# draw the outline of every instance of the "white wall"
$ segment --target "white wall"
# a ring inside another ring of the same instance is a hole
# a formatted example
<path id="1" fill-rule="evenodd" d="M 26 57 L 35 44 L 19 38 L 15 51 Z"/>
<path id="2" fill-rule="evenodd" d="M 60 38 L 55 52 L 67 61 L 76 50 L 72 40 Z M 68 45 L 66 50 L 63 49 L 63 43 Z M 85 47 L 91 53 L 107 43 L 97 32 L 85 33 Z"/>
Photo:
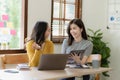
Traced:
<path id="1" fill-rule="evenodd" d="M 98 29 L 102 29 L 104 35 L 103 38 L 104 41 L 109 42 L 108 46 L 111 48 L 110 66 L 111 67 L 114 69 L 110 72 L 110 78 L 105 79 L 108 80 L 119 80 L 120 78 L 119 74 L 120 72 L 120 66 L 119 61 L 120 51 L 119 47 L 120 49 L 119 37 L 120 39 L 120 30 L 116 30 L 106 29 L 107 25 L 107 0 L 83 0 L 83 17 L 82 17 L 86 27 L 88 28 L 95 29 L 95 30 Z M 102 80 L 104 80 L 103 78 Z"/>
<path id="2" fill-rule="evenodd" d="M 51 0 L 28 0 L 28 36 L 30 36 L 32 29 L 36 22 L 36 21 L 41 20 L 43 20 L 49 22 L 50 25 L 51 21 L 50 23 L 51 19 Z"/>

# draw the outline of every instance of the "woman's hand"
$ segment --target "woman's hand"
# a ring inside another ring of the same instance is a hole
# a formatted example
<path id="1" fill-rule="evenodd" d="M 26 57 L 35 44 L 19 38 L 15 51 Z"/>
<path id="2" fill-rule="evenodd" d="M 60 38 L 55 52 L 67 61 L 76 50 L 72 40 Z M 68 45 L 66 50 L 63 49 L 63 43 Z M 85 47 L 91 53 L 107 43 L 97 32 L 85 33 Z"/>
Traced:
<path id="1" fill-rule="evenodd" d="M 41 45 L 40 47 L 37 43 L 34 42 L 33 44 L 33 48 L 38 50 L 41 49 Z"/>
<path id="2" fill-rule="evenodd" d="M 79 56 L 76 54 L 72 54 L 71 53 L 70 58 L 72 58 L 76 63 L 81 64 L 80 56 Z"/>
<path id="3" fill-rule="evenodd" d="M 78 64 L 85 64 L 88 58 L 87 56 L 83 56 L 82 60 L 80 60 L 80 54 L 79 56 L 76 54 L 71 54 L 70 57 L 71 58 Z"/>

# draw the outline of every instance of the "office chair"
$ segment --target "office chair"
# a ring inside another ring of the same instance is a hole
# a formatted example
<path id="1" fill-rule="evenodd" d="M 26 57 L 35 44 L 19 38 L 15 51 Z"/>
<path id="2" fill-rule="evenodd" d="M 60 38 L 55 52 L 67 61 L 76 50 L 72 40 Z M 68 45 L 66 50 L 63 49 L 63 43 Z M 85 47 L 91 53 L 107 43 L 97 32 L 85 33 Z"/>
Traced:
<path id="1" fill-rule="evenodd" d="M 99 54 L 92 54 L 88 57 L 87 62 L 88 63 L 92 64 L 92 62 L 93 58 L 96 58 L 97 56 L 97 60 L 101 61 L 101 55 Z M 100 80 L 100 74 L 94 74 L 94 80 Z M 76 77 L 79 78 L 81 77 Z"/>
<path id="2" fill-rule="evenodd" d="M 92 63 L 93 58 L 96 58 L 97 56 L 97 60 L 101 61 L 101 55 L 99 54 L 92 54 L 88 57 L 87 62 L 88 63 Z M 95 74 L 95 80 L 100 80 L 100 75 L 99 74 Z"/>

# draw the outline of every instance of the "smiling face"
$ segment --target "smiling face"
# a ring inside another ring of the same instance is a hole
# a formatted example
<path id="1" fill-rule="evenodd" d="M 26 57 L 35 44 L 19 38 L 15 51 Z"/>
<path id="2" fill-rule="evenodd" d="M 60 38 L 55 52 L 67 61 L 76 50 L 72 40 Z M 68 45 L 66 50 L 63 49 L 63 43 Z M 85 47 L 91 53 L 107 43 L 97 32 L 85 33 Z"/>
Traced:
<path id="1" fill-rule="evenodd" d="M 71 24 L 70 27 L 70 33 L 73 37 L 74 39 L 77 38 L 81 37 L 82 29 L 81 29 L 75 24 Z"/>

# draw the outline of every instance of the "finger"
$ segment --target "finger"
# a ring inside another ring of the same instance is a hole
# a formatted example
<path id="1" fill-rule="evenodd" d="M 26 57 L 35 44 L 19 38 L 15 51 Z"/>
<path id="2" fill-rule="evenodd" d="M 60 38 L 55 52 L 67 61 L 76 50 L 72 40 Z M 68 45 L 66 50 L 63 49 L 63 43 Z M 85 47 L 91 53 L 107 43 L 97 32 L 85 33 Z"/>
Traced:
<path id="1" fill-rule="evenodd" d="M 76 54 L 74 54 L 74 56 L 79 56 Z"/>
<path id="2" fill-rule="evenodd" d="M 74 54 L 71 54 L 71 57 L 74 57 Z"/>
<path id="3" fill-rule="evenodd" d="M 32 47 L 35 48 L 35 43 L 33 43 Z"/>

